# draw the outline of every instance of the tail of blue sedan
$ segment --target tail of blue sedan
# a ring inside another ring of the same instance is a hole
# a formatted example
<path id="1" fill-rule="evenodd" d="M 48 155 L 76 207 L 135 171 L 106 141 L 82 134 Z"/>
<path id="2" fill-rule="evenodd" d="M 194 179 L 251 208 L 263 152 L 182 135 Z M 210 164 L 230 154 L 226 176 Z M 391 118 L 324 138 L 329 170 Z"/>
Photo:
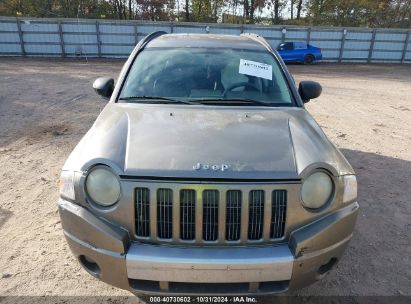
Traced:
<path id="1" fill-rule="evenodd" d="M 312 64 L 321 60 L 322 58 L 321 48 L 316 47 L 311 45 L 304 42 L 286 42 L 280 44 L 277 49 L 278 52 L 282 58 L 285 63 L 297 62 L 307 64 Z"/>

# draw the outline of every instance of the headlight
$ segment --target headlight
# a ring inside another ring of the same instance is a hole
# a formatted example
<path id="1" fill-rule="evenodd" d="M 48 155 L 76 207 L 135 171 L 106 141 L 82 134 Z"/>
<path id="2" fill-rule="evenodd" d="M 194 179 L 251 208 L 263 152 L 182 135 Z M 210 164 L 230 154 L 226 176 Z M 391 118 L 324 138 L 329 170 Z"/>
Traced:
<path id="1" fill-rule="evenodd" d="M 303 206 L 307 208 L 314 209 L 320 208 L 326 204 L 330 198 L 332 194 L 333 190 L 333 182 L 328 174 L 321 172 L 315 172 L 306 179 L 304 181 L 302 185 L 301 195 L 302 201 Z"/>
<path id="2" fill-rule="evenodd" d="M 60 196 L 71 200 L 75 200 L 74 179 L 74 172 L 70 171 L 63 171 L 61 172 L 60 181 Z"/>
<path id="3" fill-rule="evenodd" d="M 343 201 L 344 203 L 352 201 L 357 198 L 357 183 L 356 176 L 354 175 L 347 175 L 343 177 L 344 182 L 344 186 Z"/>
<path id="4" fill-rule="evenodd" d="M 120 183 L 118 178 L 108 167 L 102 166 L 98 166 L 90 171 L 86 177 L 85 188 L 86 192 L 89 197 L 93 202 L 105 207 L 110 206 L 114 204 L 119 200 L 121 193 Z"/>

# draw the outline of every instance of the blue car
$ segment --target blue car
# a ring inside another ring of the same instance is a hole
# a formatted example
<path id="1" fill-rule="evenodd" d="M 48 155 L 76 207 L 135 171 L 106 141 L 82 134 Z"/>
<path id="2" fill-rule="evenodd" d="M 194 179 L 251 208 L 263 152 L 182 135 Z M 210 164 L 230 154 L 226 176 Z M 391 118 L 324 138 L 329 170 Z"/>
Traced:
<path id="1" fill-rule="evenodd" d="M 277 49 L 278 52 L 282 58 L 284 62 L 288 63 L 289 62 L 300 62 L 306 64 L 312 64 L 317 61 L 321 60 L 322 58 L 321 48 L 315 47 L 304 42 L 286 42 L 280 44 Z"/>

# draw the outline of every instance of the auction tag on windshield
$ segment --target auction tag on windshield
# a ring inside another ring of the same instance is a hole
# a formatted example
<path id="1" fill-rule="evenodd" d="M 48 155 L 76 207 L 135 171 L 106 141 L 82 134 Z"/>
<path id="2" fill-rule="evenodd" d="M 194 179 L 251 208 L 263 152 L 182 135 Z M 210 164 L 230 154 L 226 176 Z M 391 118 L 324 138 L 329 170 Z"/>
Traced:
<path id="1" fill-rule="evenodd" d="M 239 69 L 239 73 L 247 75 L 254 76 L 267 79 L 272 80 L 272 66 L 267 64 L 262 63 L 248 60 L 240 59 Z"/>

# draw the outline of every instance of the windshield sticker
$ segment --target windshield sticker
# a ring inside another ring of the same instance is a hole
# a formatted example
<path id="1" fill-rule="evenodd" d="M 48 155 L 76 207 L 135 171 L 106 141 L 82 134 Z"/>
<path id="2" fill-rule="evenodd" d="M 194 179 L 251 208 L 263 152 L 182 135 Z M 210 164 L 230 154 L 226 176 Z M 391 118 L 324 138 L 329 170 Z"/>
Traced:
<path id="1" fill-rule="evenodd" d="M 272 66 L 267 64 L 262 63 L 248 60 L 240 59 L 239 69 L 239 73 L 241 74 L 259 77 L 262 78 L 272 80 Z"/>

